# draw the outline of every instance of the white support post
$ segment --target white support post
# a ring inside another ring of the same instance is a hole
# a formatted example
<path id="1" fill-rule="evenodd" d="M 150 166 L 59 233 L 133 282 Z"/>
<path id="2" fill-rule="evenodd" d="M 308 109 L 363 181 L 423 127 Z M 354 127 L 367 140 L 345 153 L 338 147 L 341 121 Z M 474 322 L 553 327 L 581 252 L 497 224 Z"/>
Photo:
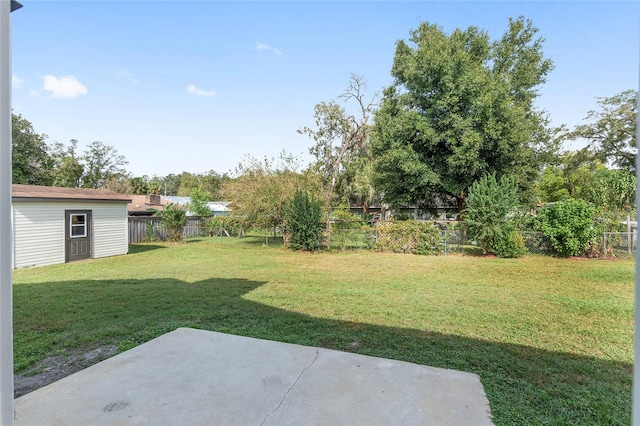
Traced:
<path id="1" fill-rule="evenodd" d="M 5 426 L 12 426 L 14 419 L 13 350 L 12 304 L 12 245 L 11 194 L 12 168 L 11 157 L 11 49 L 10 37 L 11 33 L 10 24 L 11 0 L 0 0 L 0 425 Z"/>
<path id="2" fill-rule="evenodd" d="M 632 424 L 635 426 L 640 426 L 640 367 L 638 364 L 638 355 L 640 355 L 640 327 L 638 326 L 640 319 L 640 305 L 639 301 L 640 289 L 640 279 L 638 267 L 640 260 L 640 251 L 636 250 L 635 299 L 634 356 L 633 384 L 632 397 Z M 637 206 L 640 205 L 640 182 L 637 182 L 636 209 L 636 224 L 640 219 L 640 211 L 638 211 Z M 637 118 L 636 140 L 640 138 L 640 115 Z M 636 177 L 640 168 L 640 156 L 636 156 Z M 637 105 L 640 106 L 640 93 L 636 91 L 636 97 Z"/>

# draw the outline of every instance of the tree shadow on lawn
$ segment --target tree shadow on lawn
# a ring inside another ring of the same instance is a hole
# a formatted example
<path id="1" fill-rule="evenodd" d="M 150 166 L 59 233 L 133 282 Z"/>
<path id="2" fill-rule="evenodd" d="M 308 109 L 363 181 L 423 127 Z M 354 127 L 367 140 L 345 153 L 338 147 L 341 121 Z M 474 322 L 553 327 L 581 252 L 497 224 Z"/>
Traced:
<path id="1" fill-rule="evenodd" d="M 272 234 L 267 237 L 266 235 L 257 235 L 254 234 L 241 237 L 222 237 L 225 238 L 232 238 L 240 240 L 242 244 L 253 246 L 276 246 L 284 247 L 284 240 L 282 236 L 275 236 L 274 238 Z"/>
<path id="2" fill-rule="evenodd" d="M 338 350 L 475 373 L 479 375 L 490 403 L 495 424 L 630 424 L 632 364 L 539 349 L 521 345 L 486 341 L 480 339 L 405 328 L 399 328 L 313 317 L 247 300 L 243 296 L 266 283 L 241 279 L 212 279 L 190 284 L 176 279 L 69 281 L 14 285 L 14 349 L 17 369 L 26 370 L 25 359 L 34 364 L 51 355 L 86 353 L 107 345 L 116 345 L 123 351 L 180 327 L 191 327 L 245 336 Z"/>
<path id="3" fill-rule="evenodd" d="M 145 243 L 137 243 L 135 244 L 129 244 L 128 248 L 129 250 L 129 254 L 141 253 L 143 252 L 155 250 L 160 249 L 165 249 L 166 247 L 161 245 Z"/>

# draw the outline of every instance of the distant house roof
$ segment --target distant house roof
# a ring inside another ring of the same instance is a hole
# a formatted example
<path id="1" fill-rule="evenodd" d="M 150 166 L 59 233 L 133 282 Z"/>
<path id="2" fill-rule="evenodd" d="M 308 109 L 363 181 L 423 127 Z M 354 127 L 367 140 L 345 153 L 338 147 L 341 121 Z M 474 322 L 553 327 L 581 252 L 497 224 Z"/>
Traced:
<path id="1" fill-rule="evenodd" d="M 227 207 L 231 202 L 221 201 L 208 201 L 207 205 L 213 214 L 227 213 L 231 210 Z M 181 205 L 186 207 L 190 203 L 191 199 L 190 197 L 178 196 L 162 196 L 163 200 L 173 203 Z M 190 211 L 186 213 L 190 216 Z"/>
<path id="2" fill-rule="evenodd" d="M 179 205 L 186 206 L 190 203 L 191 199 L 190 197 L 186 196 L 166 196 L 164 195 L 161 197 L 169 203 L 177 204 Z"/>
<path id="3" fill-rule="evenodd" d="M 124 202 L 129 202 L 131 197 L 116 193 L 110 190 L 102 189 L 72 188 L 31 185 L 12 184 L 12 200 L 17 201 L 59 200 L 105 201 Z"/>
<path id="4" fill-rule="evenodd" d="M 229 202 L 223 202 L 217 201 L 213 202 L 208 202 L 207 205 L 213 213 L 220 212 L 229 212 L 230 210 L 231 209 L 227 206 L 231 203 Z"/>
<path id="5" fill-rule="evenodd" d="M 164 200 L 160 195 L 130 195 L 131 201 L 128 208 L 129 215 L 136 216 L 152 215 L 154 212 L 150 209 L 154 209 L 161 211 L 168 205 L 168 201 Z"/>

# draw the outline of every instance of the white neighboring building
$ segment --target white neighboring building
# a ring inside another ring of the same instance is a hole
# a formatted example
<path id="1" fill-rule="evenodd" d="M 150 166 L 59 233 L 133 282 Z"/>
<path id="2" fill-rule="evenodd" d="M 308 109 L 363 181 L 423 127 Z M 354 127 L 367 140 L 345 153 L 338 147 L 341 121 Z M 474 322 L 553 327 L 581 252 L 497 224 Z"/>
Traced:
<path id="1" fill-rule="evenodd" d="M 227 207 L 231 202 L 217 201 L 210 201 L 206 203 L 212 213 L 211 214 L 215 216 L 224 215 L 228 214 L 231 210 Z M 178 204 L 186 208 L 191 201 L 190 197 L 176 196 L 161 196 L 162 199 L 170 203 Z M 191 212 L 187 211 L 187 216 L 194 216 Z"/>
<path id="2" fill-rule="evenodd" d="M 56 264 L 91 258 L 97 258 L 124 254 L 128 253 L 128 217 L 127 206 L 130 201 L 129 197 L 107 190 L 96 189 L 66 188 L 13 184 L 12 189 L 13 268 L 18 268 Z"/>

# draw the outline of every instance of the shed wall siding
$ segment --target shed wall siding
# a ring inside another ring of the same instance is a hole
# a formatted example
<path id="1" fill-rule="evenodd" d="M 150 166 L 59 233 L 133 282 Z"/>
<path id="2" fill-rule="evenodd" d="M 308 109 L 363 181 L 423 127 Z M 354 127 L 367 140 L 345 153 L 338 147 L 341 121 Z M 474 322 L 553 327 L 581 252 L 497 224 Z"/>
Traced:
<path id="1" fill-rule="evenodd" d="M 85 208 L 93 210 L 93 236 L 92 257 L 97 258 L 124 254 L 128 253 L 128 219 L 127 204 L 121 203 L 119 204 L 96 204 Z"/>
<path id="2" fill-rule="evenodd" d="M 56 264 L 65 262 L 65 236 L 64 207 L 61 211 L 59 206 L 53 203 L 39 202 L 19 203 L 15 202 L 13 206 L 13 221 L 14 268 Z"/>
<path id="3" fill-rule="evenodd" d="M 14 251 L 14 268 L 40 266 L 65 262 L 65 210 L 92 210 L 92 238 L 91 257 L 96 258 L 124 254 L 128 253 L 128 226 L 127 203 L 64 202 L 13 202 Z"/>

